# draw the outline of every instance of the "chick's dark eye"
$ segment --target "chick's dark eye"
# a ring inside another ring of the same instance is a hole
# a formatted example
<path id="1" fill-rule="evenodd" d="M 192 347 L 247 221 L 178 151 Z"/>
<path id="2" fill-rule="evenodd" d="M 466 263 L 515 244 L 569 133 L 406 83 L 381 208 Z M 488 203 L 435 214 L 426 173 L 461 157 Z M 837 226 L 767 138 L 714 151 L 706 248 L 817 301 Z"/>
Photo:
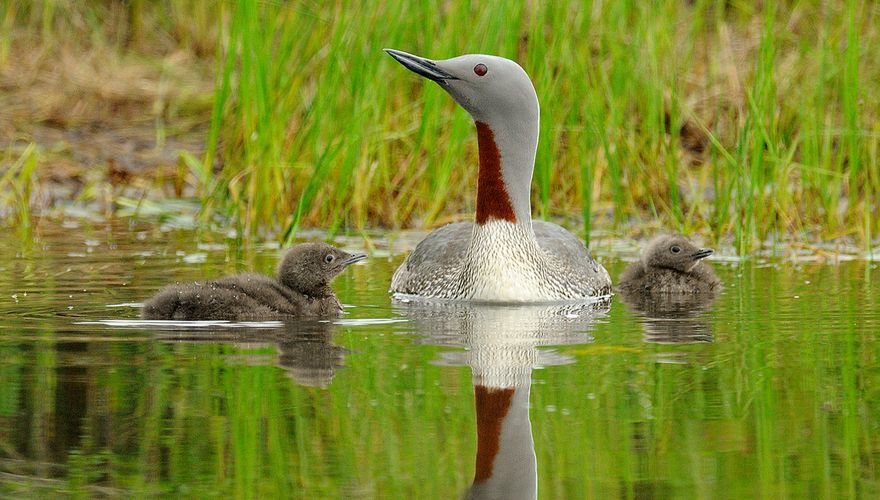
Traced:
<path id="1" fill-rule="evenodd" d="M 329 254 L 325 256 L 324 261 L 327 263 L 332 263 L 335 259 L 335 257 L 331 254 Z"/>
<path id="2" fill-rule="evenodd" d="M 483 64 L 477 64 L 473 69 L 474 73 L 479 76 L 483 76 L 487 74 L 488 70 L 487 66 Z"/>
<path id="3" fill-rule="evenodd" d="M 680 253 L 681 249 L 679 246 L 675 245 L 670 248 L 670 251 L 675 254 Z"/>

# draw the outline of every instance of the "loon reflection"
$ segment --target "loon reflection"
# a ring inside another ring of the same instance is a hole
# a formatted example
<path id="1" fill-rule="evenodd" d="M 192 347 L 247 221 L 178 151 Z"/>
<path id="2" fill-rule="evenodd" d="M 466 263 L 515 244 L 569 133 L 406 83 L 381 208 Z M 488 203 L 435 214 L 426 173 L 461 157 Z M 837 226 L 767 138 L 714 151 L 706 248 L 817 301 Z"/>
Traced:
<path id="1" fill-rule="evenodd" d="M 274 345 L 278 353 L 276 365 L 286 371 L 289 378 L 299 386 L 325 388 L 329 386 L 337 370 L 344 367 L 345 356 L 349 354 L 349 350 L 332 342 L 334 327 L 331 322 L 317 321 L 292 321 L 285 321 L 280 328 L 242 328 L 215 330 L 191 330 L 172 333 L 164 333 L 159 337 L 166 341 L 202 343 L 220 343 L 240 345 L 252 348 L 263 346 Z"/>
<path id="2" fill-rule="evenodd" d="M 538 349 L 544 346 L 587 343 L 592 341 L 590 334 L 595 319 L 608 312 L 609 300 L 594 303 L 571 305 L 524 305 L 508 306 L 453 303 L 408 303 L 401 313 L 411 320 L 422 337 L 416 342 L 466 349 L 442 352 L 437 364 L 470 366 L 472 373 L 477 429 L 477 449 L 473 482 L 465 498 L 480 499 L 532 499 L 537 497 L 537 464 L 529 414 L 529 402 L 532 369 L 540 367 L 570 363 L 574 359 L 547 349 Z"/>
<path id="3" fill-rule="evenodd" d="M 670 344 L 708 343 L 713 341 L 712 325 L 704 313 L 710 309 L 719 294 L 717 291 L 701 294 L 682 294 L 648 295 L 620 290 L 619 295 L 622 300 L 639 319 L 644 328 L 644 340 L 649 343 Z"/>

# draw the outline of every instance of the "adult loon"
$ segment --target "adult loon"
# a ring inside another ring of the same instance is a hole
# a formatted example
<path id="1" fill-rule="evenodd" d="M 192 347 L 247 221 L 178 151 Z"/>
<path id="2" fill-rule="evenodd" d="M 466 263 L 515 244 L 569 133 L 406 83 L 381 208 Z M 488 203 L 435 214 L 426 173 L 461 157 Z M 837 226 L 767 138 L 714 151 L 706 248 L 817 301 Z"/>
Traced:
<path id="1" fill-rule="evenodd" d="M 714 253 L 712 249 L 701 249 L 692 244 L 688 239 L 680 235 L 662 235 L 653 239 L 646 247 L 640 261 L 631 265 L 621 276 L 618 289 L 624 294 L 714 294 L 721 290 L 722 284 L 710 266 L 701 261 Z"/>
<path id="2" fill-rule="evenodd" d="M 342 309 L 329 283 L 348 266 L 365 258 L 364 254 L 351 254 L 324 243 L 302 243 L 289 250 L 279 265 L 277 280 L 261 274 L 249 273 L 221 278 L 211 281 L 169 285 L 144 304 L 142 319 L 167 320 L 263 320 L 299 317 L 331 316 L 340 314 Z"/>
<path id="3" fill-rule="evenodd" d="M 531 220 L 530 189 L 539 134 L 539 106 L 536 92 L 526 72 L 514 61 L 491 55 L 464 55 L 450 59 L 434 61 L 393 49 L 384 50 L 408 69 L 439 84 L 475 121 L 479 150 L 479 167 L 475 223 L 453 223 L 435 230 L 422 241 L 394 274 L 390 291 L 397 295 L 481 302 L 545 302 L 582 300 L 605 296 L 611 293 L 611 280 L 606 270 L 594 260 L 582 242 L 568 231 L 552 223 Z"/>

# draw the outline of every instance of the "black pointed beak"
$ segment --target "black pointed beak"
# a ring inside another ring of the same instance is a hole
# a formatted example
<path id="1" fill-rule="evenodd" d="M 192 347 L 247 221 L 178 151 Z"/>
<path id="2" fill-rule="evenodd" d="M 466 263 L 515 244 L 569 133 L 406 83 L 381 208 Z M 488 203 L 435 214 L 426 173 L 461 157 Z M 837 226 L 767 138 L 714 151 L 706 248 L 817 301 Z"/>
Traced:
<path id="1" fill-rule="evenodd" d="M 711 249 L 700 249 L 700 250 L 690 255 L 693 260 L 700 260 L 705 258 L 708 257 L 714 253 L 715 252 Z"/>
<path id="2" fill-rule="evenodd" d="M 449 80 L 457 80 L 457 78 L 440 68 L 433 61 L 398 50 L 387 48 L 383 50 L 408 69 L 421 76 L 437 82 Z"/>

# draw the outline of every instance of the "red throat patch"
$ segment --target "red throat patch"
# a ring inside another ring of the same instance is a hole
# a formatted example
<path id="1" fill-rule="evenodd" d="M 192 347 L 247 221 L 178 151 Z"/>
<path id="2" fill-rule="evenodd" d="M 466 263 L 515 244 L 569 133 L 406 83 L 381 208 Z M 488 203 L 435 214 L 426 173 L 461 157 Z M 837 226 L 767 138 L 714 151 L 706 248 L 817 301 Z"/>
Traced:
<path id="1" fill-rule="evenodd" d="M 489 479 L 492 475 L 494 461 L 500 449 L 500 437 L 503 419 L 507 414 L 511 404 L 514 391 L 513 388 L 504 389 L 487 387 L 478 385 L 474 387 L 477 424 L 477 450 L 474 483 L 482 482 Z"/>
<path id="2" fill-rule="evenodd" d="M 511 222 L 516 222 L 516 216 L 508 193 L 502 177 L 500 152 L 497 146 L 492 129 L 485 123 L 476 120 L 476 123 L 479 151 L 479 169 L 477 195 L 476 223 L 482 225 L 491 219 L 505 220 Z"/>

